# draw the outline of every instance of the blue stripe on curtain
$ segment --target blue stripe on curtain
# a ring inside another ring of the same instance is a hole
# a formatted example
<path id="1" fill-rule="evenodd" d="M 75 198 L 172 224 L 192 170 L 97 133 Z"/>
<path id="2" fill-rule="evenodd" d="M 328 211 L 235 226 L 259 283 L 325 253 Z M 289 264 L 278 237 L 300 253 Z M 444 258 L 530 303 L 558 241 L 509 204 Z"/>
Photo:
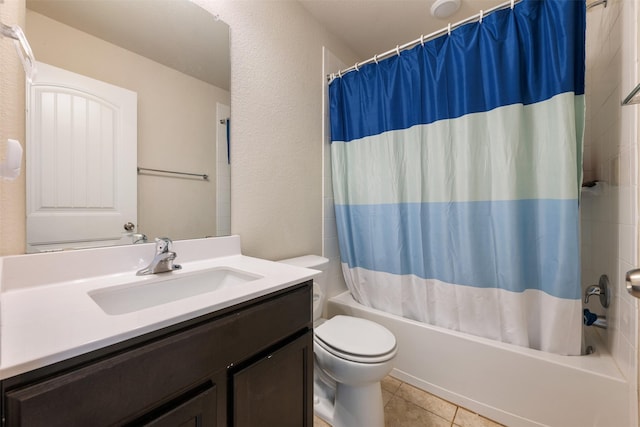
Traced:
<path id="1" fill-rule="evenodd" d="M 340 239 L 341 260 L 351 268 L 361 268 L 402 275 L 410 274 L 425 279 L 435 279 L 445 282 L 484 288 L 499 288 L 520 293 L 528 289 L 537 289 L 559 298 L 580 298 L 581 288 L 578 280 L 580 265 L 578 241 L 578 206 L 576 200 L 518 200 L 503 201 L 440 203 L 416 203 L 373 205 L 336 205 L 336 218 L 339 235 L 348 235 L 350 239 Z"/>
<path id="2" fill-rule="evenodd" d="M 585 40 L 585 1 L 569 0 L 524 0 L 514 8 L 498 11 L 485 17 L 482 23 L 471 23 L 454 30 L 451 35 L 438 38 L 389 58 L 376 64 L 368 64 L 333 81 L 330 86 L 331 140 L 345 142 L 396 129 L 405 129 L 418 124 L 426 124 L 471 113 L 488 111 L 497 107 L 519 103 L 527 105 L 548 99 L 560 93 L 573 92 L 577 95 L 584 94 L 584 74 L 585 50 L 575 43 L 575 37 Z M 366 89 L 373 83 L 382 89 L 375 93 Z"/>

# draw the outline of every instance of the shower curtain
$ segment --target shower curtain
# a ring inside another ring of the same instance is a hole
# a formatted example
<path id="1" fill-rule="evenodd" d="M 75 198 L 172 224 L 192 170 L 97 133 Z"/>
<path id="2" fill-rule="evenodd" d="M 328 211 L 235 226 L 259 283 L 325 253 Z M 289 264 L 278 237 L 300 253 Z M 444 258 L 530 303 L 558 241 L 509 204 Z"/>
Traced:
<path id="1" fill-rule="evenodd" d="M 585 30 L 585 2 L 568 0 L 524 0 L 513 7 L 500 10 L 393 57 L 367 65 L 334 79 L 329 86 L 333 188 L 342 267 L 349 290 L 360 303 L 408 318 L 509 343 L 561 354 L 580 355 L 582 331 L 578 205 L 581 180 L 584 116 Z"/>

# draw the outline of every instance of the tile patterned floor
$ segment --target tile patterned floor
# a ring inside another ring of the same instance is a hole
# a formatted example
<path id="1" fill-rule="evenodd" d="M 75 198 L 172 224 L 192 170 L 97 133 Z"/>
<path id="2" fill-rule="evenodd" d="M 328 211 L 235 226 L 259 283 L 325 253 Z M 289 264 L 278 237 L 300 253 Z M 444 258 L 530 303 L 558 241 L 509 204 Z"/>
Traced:
<path id="1" fill-rule="evenodd" d="M 387 376 L 382 382 L 382 389 L 385 417 L 385 427 L 501 427 L 502 425 L 442 399 L 436 396 L 418 389 L 391 376 Z M 314 417 L 314 427 L 331 427 L 318 417 Z"/>

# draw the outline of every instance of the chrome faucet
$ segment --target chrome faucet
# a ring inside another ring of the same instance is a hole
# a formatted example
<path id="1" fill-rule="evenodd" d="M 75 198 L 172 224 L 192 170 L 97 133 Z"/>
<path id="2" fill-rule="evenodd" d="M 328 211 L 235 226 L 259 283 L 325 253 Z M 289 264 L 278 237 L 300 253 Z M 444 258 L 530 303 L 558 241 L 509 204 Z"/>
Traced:
<path id="1" fill-rule="evenodd" d="M 135 274 L 140 275 L 147 275 L 173 271 L 176 270 L 181 269 L 181 265 L 173 264 L 177 254 L 169 249 L 172 243 L 171 239 L 164 237 L 161 238 L 155 238 L 156 246 L 156 253 L 153 260 L 151 262 L 146 268 L 140 270 Z"/>
<path id="2" fill-rule="evenodd" d="M 585 290 L 584 299 L 584 303 L 587 304 L 591 296 L 598 296 L 601 304 L 605 308 L 609 308 L 611 296 L 609 282 L 607 275 L 605 274 L 600 276 L 598 284 L 590 286 Z"/>

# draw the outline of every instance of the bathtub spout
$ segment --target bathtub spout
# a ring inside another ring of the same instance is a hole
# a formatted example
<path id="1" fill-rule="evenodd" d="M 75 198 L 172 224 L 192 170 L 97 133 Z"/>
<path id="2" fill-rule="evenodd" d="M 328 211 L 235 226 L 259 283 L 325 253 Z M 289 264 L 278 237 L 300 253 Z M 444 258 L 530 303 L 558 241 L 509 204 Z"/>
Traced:
<path id="1" fill-rule="evenodd" d="M 589 311 L 588 309 L 583 309 L 583 321 L 584 325 L 589 326 L 593 326 L 598 327 L 603 329 L 607 329 L 607 323 L 606 316 L 602 315 L 598 315 Z"/>
<path id="2" fill-rule="evenodd" d="M 600 319 L 600 318 L 596 320 L 591 326 L 594 326 L 603 329 L 607 329 L 607 323 L 606 319 Z"/>

